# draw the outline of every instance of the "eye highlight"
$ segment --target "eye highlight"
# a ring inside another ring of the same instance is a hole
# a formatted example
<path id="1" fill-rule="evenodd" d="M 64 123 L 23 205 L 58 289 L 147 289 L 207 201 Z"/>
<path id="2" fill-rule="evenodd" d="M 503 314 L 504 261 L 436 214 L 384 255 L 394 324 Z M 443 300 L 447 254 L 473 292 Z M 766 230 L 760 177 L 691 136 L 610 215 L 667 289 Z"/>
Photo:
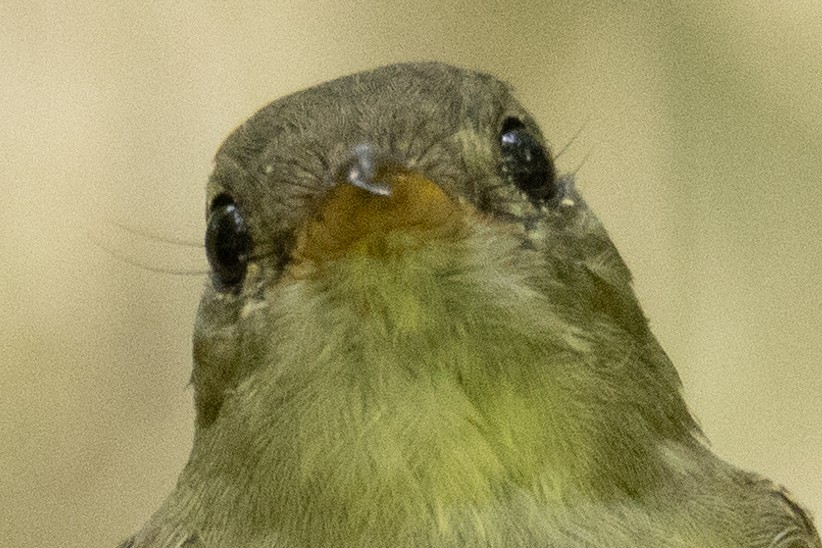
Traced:
<path id="1" fill-rule="evenodd" d="M 208 220 L 205 237 L 205 246 L 207 258 L 211 268 L 211 277 L 213 285 L 218 291 L 225 292 L 236 290 L 245 277 L 251 246 L 251 240 L 245 220 L 231 197 L 223 194 L 213 200 Z"/>
<path id="2" fill-rule="evenodd" d="M 500 174 L 512 182 L 525 193 L 532 202 L 539 203 L 547 202 L 557 195 L 557 190 L 555 170 L 547 151 L 539 141 L 528 129 L 523 122 L 516 118 L 510 117 L 504 121 L 499 137 L 500 155 Z"/>

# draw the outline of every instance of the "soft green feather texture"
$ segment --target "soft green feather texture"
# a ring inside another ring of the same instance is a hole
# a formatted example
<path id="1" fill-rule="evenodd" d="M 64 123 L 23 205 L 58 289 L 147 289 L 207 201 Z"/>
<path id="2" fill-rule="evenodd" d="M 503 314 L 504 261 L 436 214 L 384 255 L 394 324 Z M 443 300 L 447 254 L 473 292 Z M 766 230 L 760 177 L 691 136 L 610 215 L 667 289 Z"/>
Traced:
<path id="1" fill-rule="evenodd" d="M 226 484 L 216 483 L 217 496 L 229 498 L 221 506 L 254 515 L 253 491 L 276 493 L 278 512 L 259 517 L 259 530 L 300 530 L 303 521 L 313 524 L 300 541 L 310 546 L 321 541 L 359 546 L 371 537 L 396 543 L 406 534 L 480 541 L 488 534 L 479 513 L 517 495 L 536 505 L 560 508 L 564 499 L 592 500 L 613 495 L 624 486 L 601 483 L 603 467 L 631 466 L 612 475 L 622 479 L 635 475 L 632 491 L 652 483 L 654 462 L 638 450 L 630 462 L 610 458 L 614 449 L 642 447 L 650 429 L 675 429 L 677 424 L 651 424 L 633 407 L 618 415 L 597 409 L 618 400 L 646 399 L 647 386 L 618 383 L 623 377 L 590 360 L 593 347 L 608 347 L 613 356 L 631 353 L 619 339 L 602 339 L 608 332 L 591 328 L 601 319 L 592 314 L 589 328 L 583 330 L 565 318 L 575 310 L 563 310 L 535 280 L 547 267 L 539 252 L 521 253 L 518 238 L 478 223 L 467 241 L 434 243 L 388 259 L 356 254 L 328 267 L 322 278 L 276 287 L 263 298 L 274 305 L 258 308 L 244 320 L 265 330 L 260 337 L 274 337 L 261 359 L 266 364 L 237 387 L 227 422 L 244 425 L 247 434 L 213 425 L 218 438 L 210 441 L 233 458 Z M 235 479 L 236 470 L 255 470 L 254 490 Z M 205 476 L 213 483 L 220 473 L 206 462 Z M 393 235 L 398 246 L 409 247 L 402 233 Z M 624 366 L 636 365 L 626 357 Z"/>
<path id="2" fill-rule="evenodd" d="M 501 117 L 515 115 L 534 123 L 499 82 L 490 77 L 437 64 L 393 66 L 340 80 L 272 104 L 239 128 L 220 150 L 208 195 L 230 192 L 245 212 L 259 250 L 240 292 L 220 293 L 207 285 L 195 325 L 193 382 L 198 415 L 193 451 L 174 492 L 128 546 L 287 547 L 629 547 L 820 547 L 808 516 L 777 487 L 712 455 L 681 398 L 678 374 L 652 335 L 631 288 L 629 274 L 601 225 L 566 177 L 561 180 L 568 203 L 564 207 L 536 209 L 499 182 L 492 146 Z M 350 145 L 367 140 L 394 153 L 394 160 L 426 174 L 464 202 L 467 231 L 455 239 L 403 231 L 375 235 L 396 251 L 376 258 L 365 243 L 341 259 L 321 264 L 314 276 L 288 277 L 288 244 L 313 199 L 322 193 L 323 175 L 343 164 Z"/>
<path id="3" fill-rule="evenodd" d="M 641 352 L 604 327 L 610 322 L 606 313 L 592 308 L 587 318 L 568 319 L 580 311 L 565 305 L 567 287 L 534 283 L 549 266 L 539 252 L 522 253 L 517 236 L 478 222 L 466 241 L 434 243 L 386 260 L 358 254 L 329 266 L 324 277 L 270 288 L 261 298 L 272 306 L 251 306 L 240 327 L 246 335 L 247 353 L 263 363 L 229 395 L 228 413 L 198 438 L 199 448 L 181 482 L 196 486 L 196 496 L 183 490 L 183 497 L 199 501 L 177 518 L 198 530 L 219 530 L 207 539 L 215 545 L 268 545 L 273 530 L 284 546 L 619 546 L 650 545 L 693 546 L 725 545 L 687 518 L 644 505 L 643 499 L 653 500 L 665 475 L 659 453 L 645 454 L 660 435 L 688 440 L 690 420 L 650 420 L 633 401 L 648 402 L 650 393 L 677 388 L 621 381 L 634 375 L 643 380 L 646 365 L 631 356 Z M 706 456 L 695 443 L 676 449 L 685 461 Z M 621 363 L 598 363 L 591 356 L 623 356 Z M 408 247 L 403 233 L 393 235 L 398 246 Z M 597 520 L 593 531 L 582 517 Z M 622 525 L 632 519 L 645 527 Z"/>

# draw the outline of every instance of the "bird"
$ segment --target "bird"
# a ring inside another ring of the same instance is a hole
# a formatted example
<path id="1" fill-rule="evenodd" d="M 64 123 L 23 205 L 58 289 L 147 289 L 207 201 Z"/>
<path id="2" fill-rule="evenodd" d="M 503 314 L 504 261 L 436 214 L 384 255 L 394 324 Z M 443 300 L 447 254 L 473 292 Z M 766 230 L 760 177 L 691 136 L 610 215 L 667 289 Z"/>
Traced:
<path id="1" fill-rule="evenodd" d="M 210 269 L 194 324 L 192 381 L 196 411 L 192 451 L 174 489 L 147 523 L 120 548 L 157 547 L 615 547 L 822 547 L 809 513 L 781 485 L 722 460 L 713 451 L 684 400 L 679 374 L 653 334 L 633 288 L 631 274 L 603 226 L 575 187 L 575 175 L 558 172 L 547 138 L 509 85 L 492 75 L 436 62 L 392 64 L 349 75 L 275 100 L 234 130 L 217 151 L 207 185 L 205 251 Z"/>

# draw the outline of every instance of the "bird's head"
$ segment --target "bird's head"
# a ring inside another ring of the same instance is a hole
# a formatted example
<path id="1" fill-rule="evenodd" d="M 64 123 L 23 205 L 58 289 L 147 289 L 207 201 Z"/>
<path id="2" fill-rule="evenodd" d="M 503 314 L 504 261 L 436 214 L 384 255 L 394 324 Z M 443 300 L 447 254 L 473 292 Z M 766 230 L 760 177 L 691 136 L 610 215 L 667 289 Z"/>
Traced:
<path id="1" fill-rule="evenodd" d="M 220 148 L 208 186 L 206 248 L 212 269 L 194 331 L 194 378 L 197 430 L 191 464 L 229 475 L 240 468 L 272 479 L 279 502 L 299 505 L 309 491 L 328 490 L 330 499 L 355 504 L 378 504 L 386 492 L 406 492 L 413 506 L 435 491 L 439 500 L 482 500 L 507 484 L 561 494 L 569 485 L 599 492 L 636 489 L 653 474 L 649 440 L 689 436 L 695 427 L 680 397 L 678 376 L 651 334 L 633 292 L 629 272 L 597 218 L 578 194 L 571 176 L 558 175 L 544 134 L 505 84 L 488 75 L 434 63 L 394 65 L 340 79 L 275 101 L 239 127 Z"/>

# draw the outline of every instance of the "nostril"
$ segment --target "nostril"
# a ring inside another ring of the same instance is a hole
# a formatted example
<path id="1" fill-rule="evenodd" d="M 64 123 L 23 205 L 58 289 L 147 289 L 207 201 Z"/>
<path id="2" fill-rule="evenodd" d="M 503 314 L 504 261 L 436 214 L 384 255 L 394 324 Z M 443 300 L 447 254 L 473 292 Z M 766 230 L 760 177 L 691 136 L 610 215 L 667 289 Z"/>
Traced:
<path id="1" fill-rule="evenodd" d="M 391 196 L 391 189 L 387 186 L 377 181 L 377 171 L 375 158 L 376 154 L 373 146 L 366 143 L 355 145 L 353 152 L 353 157 L 349 165 L 346 175 L 346 181 L 371 193 L 383 196 Z"/>

